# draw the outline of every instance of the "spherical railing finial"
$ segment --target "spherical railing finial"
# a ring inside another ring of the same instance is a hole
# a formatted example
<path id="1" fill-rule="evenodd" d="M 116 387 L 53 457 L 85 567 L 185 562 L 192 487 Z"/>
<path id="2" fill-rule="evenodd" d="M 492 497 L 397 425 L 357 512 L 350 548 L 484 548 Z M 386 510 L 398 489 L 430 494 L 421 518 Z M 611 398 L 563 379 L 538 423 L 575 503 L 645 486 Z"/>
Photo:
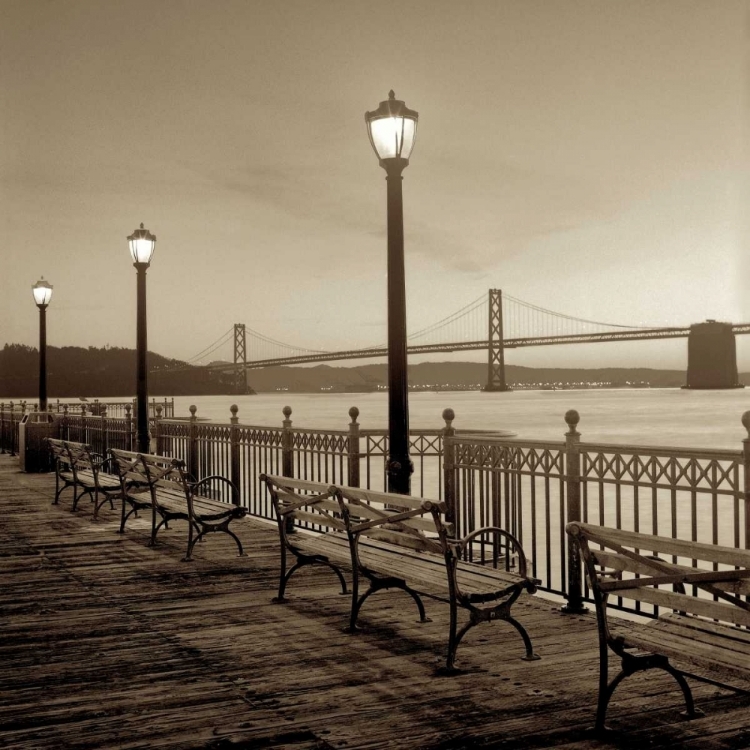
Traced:
<path id="1" fill-rule="evenodd" d="M 743 413 L 741 420 L 743 425 L 748 433 L 748 438 L 750 438 L 750 410 Z"/>
<path id="2" fill-rule="evenodd" d="M 355 406 L 353 406 L 349 409 L 348 413 L 352 421 L 352 423 L 355 423 L 360 413 L 359 409 Z"/>
<path id="3" fill-rule="evenodd" d="M 446 423 L 446 427 L 451 427 L 452 422 L 455 418 L 455 411 L 451 408 L 445 408 L 442 413 L 442 417 Z"/>
<path id="4" fill-rule="evenodd" d="M 292 408 L 288 405 L 283 407 L 282 412 L 286 419 L 289 419 L 292 413 Z"/>
<path id="5" fill-rule="evenodd" d="M 157 418 L 161 418 L 163 409 L 161 405 L 157 405 L 156 408 L 156 414 Z"/>
<path id="6" fill-rule="evenodd" d="M 194 405 L 190 405 L 189 409 L 190 415 L 191 413 L 191 418 L 195 418 L 197 411 L 197 407 Z"/>
<path id="7" fill-rule="evenodd" d="M 576 428 L 580 421 L 580 415 L 575 409 L 571 409 L 566 412 L 564 417 L 567 424 L 569 428 L 572 432 L 576 432 Z"/>
<path id="8" fill-rule="evenodd" d="M 230 411 L 233 417 L 237 416 L 239 410 L 237 405 L 233 403 L 230 407 Z"/>

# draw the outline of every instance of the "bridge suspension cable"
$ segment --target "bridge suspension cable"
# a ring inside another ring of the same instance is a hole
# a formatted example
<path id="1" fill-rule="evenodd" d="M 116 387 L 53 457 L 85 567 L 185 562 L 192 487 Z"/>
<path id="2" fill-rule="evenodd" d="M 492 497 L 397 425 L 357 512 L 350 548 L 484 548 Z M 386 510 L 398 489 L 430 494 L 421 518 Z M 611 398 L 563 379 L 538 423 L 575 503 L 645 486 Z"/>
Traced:
<path id="1" fill-rule="evenodd" d="M 230 341 L 233 335 L 233 328 L 231 328 L 215 341 L 207 347 L 186 361 L 189 364 L 193 363 L 207 356 L 215 351 L 229 341 Z"/>
<path id="2" fill-rule="evenodd" d="M 502 337 L 506 340 L 565 338 L 613 333 L 617 330 L 633 332 L 655 330 L 653 326 L 637 326 L 591 320 L 555 311 L 505 294 L 502 299 Z M 490 319 L 490 296 L 500 290 L 490 290 L 490 295 L 483 294 L 446 317 L 407 335 L 410 346 L 418 348 L 448 347 L 452 344 L 474 346 L 488 341 L 489 332 L 499 311 L 493 309 L 494 318 Z M 249 338 L 246 354 L 246 362 L 295 360 L 319 355 L 336 354 L 340 352 L 296 346 L 278 340 L 245 326 Z M 188 361 L 192 363 L 213 353 L 232 340 L 233 333 L 232 328 Z M 382 344 L 350 349 L 350 352 L 366 352 L 386 347 Z M 234 359 L 232 354 L 221 359 Z"/>
<path id="3" fill-rule="evenodd" d="M 549 315 L 560 318 L 577 322 L 612 328 L 620 328 L 632 330 L 637 329 L 648 330 L 654 326 L 639 326 L 600 322 L 581 318 L 553 311 L 513 297 L 504 292 L 503 300 L 515 303 L 520 306 Z"/>

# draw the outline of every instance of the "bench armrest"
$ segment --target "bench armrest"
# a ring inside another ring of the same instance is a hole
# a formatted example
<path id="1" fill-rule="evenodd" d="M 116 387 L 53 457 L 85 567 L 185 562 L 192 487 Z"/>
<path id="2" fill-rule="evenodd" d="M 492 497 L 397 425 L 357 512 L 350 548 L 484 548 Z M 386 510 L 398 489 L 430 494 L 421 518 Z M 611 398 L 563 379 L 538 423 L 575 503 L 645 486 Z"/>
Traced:
<path id="1" fill-rule="evenodd" d="M 500 537 L 506 549 L 517 555 L 518 563 L 518 574 L 523 577 L 529 578 L 530 584 L 534 587 L 541 582 L 527 576 L 527 563 L 524 551 L 519 541 L 511 534 L 502 528 L 493 526 L 487 526 L 476 530 L 470 533 L 460 540 L 452 539 L 445 540 L 451 548 L 458 559 L 462 559 L 466 551 L 475 540 L 484 536 L 491 536 Z"/>
<path id="2" fill-rule="evenodd" d="M 190 490 L 193 495 L 200 495 L 202 490 L 206 488 L 211 488 L 212 483 L 223 483 L 228 486 L 232 502 L 239 498 L 239 492 L 235 484 L 225 477 L 218 475 L 211 475 L 198 481 L 188 481 L 187 483 Z M 206 496 L 211 498 L 212 494 L 206 494 Z"/>

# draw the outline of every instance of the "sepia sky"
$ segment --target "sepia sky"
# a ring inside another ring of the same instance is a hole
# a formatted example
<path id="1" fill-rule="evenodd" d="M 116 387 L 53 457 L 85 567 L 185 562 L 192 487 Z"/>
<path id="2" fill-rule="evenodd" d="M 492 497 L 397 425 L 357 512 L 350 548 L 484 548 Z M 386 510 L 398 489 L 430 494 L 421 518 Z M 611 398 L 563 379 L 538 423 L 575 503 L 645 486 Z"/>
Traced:
<path id="1" fill-rule="evenodd" d="M 0 0 L 0 301 L 0 343 L 38 344 L 38 316 L 29 287 L 43 274 L 55 287 L 48 315 L 48 344 L 135 347 L 135 276 L 125 239 L 142 221 L 159 238 L 148 277 L 149 350 L 189 359 L 240 321 L 274 339 L 313 349 L 352 348 L 385 341 L 386 299 L 385 177 L 368 143 L 363 117 L 393 90 L 420 115 L 417 141 L 404 181 L 408 328 L 413 331 L 438 321 L 494 287 L 522 300 L 578 317 L 634 325 L 687 325 L 709 318 L 750 323 L 750 3 L 740 0 L 483 1 L 416 0 Z M 508 352 L 508 364 L 685 367 L 686 340 L 541 348 Z M 750 369 L 750 341 L 738 336 L 740 368 Z"/>

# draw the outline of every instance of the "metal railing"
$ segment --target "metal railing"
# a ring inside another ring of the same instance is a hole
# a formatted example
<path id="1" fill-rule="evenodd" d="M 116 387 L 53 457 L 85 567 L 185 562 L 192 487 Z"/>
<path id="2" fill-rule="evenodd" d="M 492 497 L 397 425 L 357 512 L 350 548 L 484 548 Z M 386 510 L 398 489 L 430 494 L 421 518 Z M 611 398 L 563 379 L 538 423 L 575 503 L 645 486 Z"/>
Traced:
<path id="1" fill-rule="evenodd" d="M 230 478 L 238 489 L 238 497 L 232 500 L 248 508 L 250 514 L 271 520 L 275 518 L 266 486 L 258 478 L 263 473 L 291 476 L 328 484 L 338 484 L 384 490 L 386 486 L 387 429 L 361 430 L 357 418 L 360 410 L 353 406 L 349 411 L 350 422 L 345 430 L 293 427 L 291 407 L 283 408 L 283 420 L 279 427 L 260 426 L 239 424 L 237 406 L 231 408 L 232 415 L 228 424 L 200 421 L 195 407 L 191 406 L 189 419 L 155 419 L 155 451 L 161 454 L 185 460 L 190 473 L 199 478 L 219 474 Z M 415 492 L 439 498 L 442 488 L 442 428 L 411 430 L 411 453 L 415 467 L 412 483 Z"/>
<path id="2" fill-rule="evenodd" d="M 542 589 L 567 597 L 569 611 L 580 611 L 590 595 L 583 581 L 579 558 L 565 531 L 566 522 L 581 521 L 669 537 L 750 548 L 750 411 L 742 417 L 748 433 L 741 450 L 713 450 L 584 443 L 577 429 L 580 416 L 573 410 L 564 415 L 569 429 L 561 441 L 533 441 L 487 433 L 455 431 L 453 410 L 444 410 L 445 427 L 410 431 L 410 447 L 415 470 L 412 479 L 413 494 L 445 500 L 459 537 L 488 525 L 501 526 L 518 538 L 526 552 L 532 574 L 541 580 Z M 293 426 L 291 408 L 285 406 L 279 427 L 240 425 L 236 405 L 227 424 L 198 419 L 194 405 L 186 419 L 165 418 L 158 403 L 152 423 L 151 452 L 183 459 L 196 479 L 216 474 L 231 479 L 238 490 L 230 497 L 217 483 L 217 496 L 246 507 L 251 515 L 273 520 L 274 514 L 266 488 L 258 479 L 261 473 L 277 474 L 315 481 L 384 490 L 386 486 L 387 429 L 360 429 L 357 407 L 350 408 L 347 429 L 306 429 Z M 90 443 L 103 456 L 110 447 L 134 448 L 135 423 L 128 403 L 124 418 L 111 418 L 105 409 L 100 416 L 72 415 L 64 408 L 59 427 L 62 438 Z M 18 423 L 24 411 L 0 405 L 0 445 L 4 452 L 18 452 Z"/>
<path id="3" fill-rule="evenodd" d="M 78 413 L 99 416 L 105 413 L 108 417 L 117 418 L 125 418 L 128 410 L 132 414 L 136 414 L 136 400 L 124 401 L 100 401 L 96 399 L 71 402 L 61 402 L 59 399 L 48 404 L 48 411 L 56 413 L 63 413 L 66 408 L 70 414 Z M 148 403 L 149 420 L 156 418 L 158 409 L 164 417 L 174 417 L 174 399 L 165 398 L 161 400 L 152 399 Z"/>
<path id="4" fill-rule="evenodd" d="M 0 403 L 0 453 L 14 455 L 18 454 L 19 442 L 19 424 L 25 412 L 25 403 L 15 404 L 13 401 L 8 404 Z"/>
<path id="5" fill-rule="evenodd" d="M 531 564 L 531 573 L 542 581 L 542 589 L 567 597 L 569 611 L 580 611 L 590 594 L 584 586 L 579 557 L 565 532 L 566 523 L 577 520 L 639 532 L 750 549 L 750 414 L 743 416 L 749 437 L 743 441 L 743 450 L 709 450 L 583 443 L 577 429 L 579 414 L 571 410 L 564 416 L 569 428 L 564 441 L 552 442 L 451 435 L 445 436 L 445 497 L 460 536 L 487 524 L 505 528 L 520 540 Z"/>

